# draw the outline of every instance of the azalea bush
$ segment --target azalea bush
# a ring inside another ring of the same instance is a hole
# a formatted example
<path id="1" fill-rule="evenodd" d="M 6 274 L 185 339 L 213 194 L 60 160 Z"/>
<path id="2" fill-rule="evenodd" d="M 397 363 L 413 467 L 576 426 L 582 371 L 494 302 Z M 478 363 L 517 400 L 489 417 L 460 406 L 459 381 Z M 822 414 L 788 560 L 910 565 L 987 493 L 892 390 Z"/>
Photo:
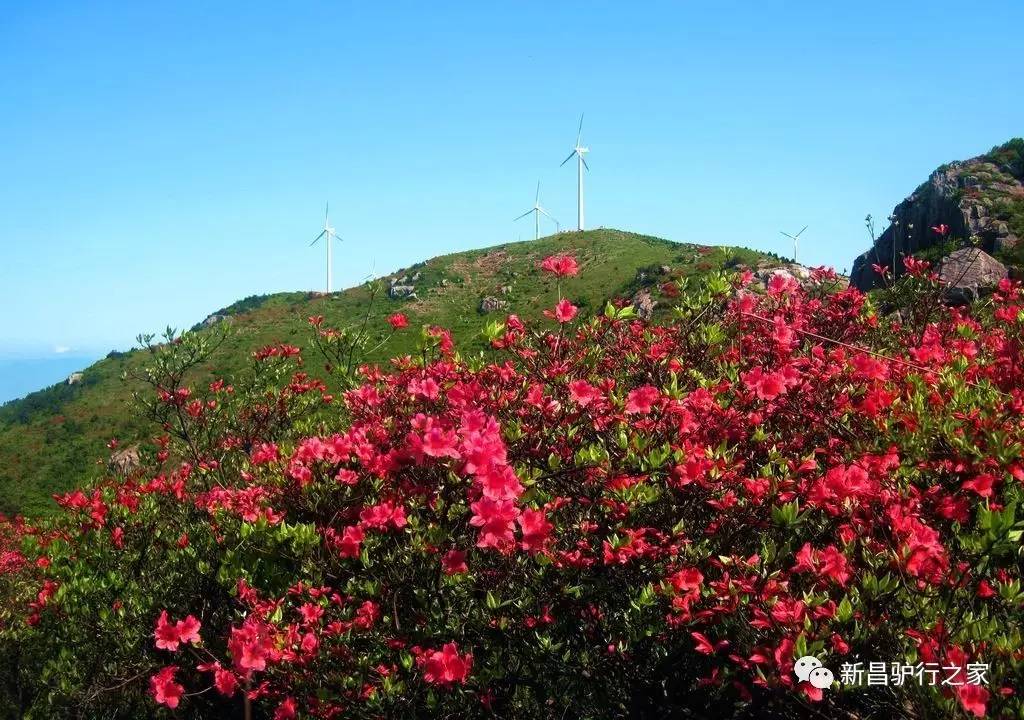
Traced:
<path id="1" fill-rule="evenodd" d="M 192 333 L 153 347 L 152 392 L 142 400 L 157 432 L 138 470 L 58 498 L 63 513 L 38 525 L 15 520 L 0 527 L 0 704 L 10 716 L 323 718 L 906 717 L 1024 717 L 1020 505 L 1024 489 L 1024 295 L 1007 281 L 984 308 L 935 310 L 924 322 L 903 323 L 854 290 L 838 290 L 832 273 L 818 270 L 804 287 L 783 273 L 756 290 L 748 273 L 663 289 L 678 305 L 670 322 L 645 324 L 623 303 L 588 318 L 565 296 L 537 328 L 511 316 L 484 328 L 492 349 L 483 355 L 462 356 L 445 329 L 425 326 L 418 356 L 396 358 L 389 368 L 351 367 L 351 335 L 320 317 L 310 319 L 314 342 L 333 371 L 327 383 L 310 377 L 300 348 L 281 344 L 256 351 L 248 374 L 202 387 L 187 380 L 208 356 L 208 341 Z M 794 660 L 812 654 L 837 673 L 844 662 L 987 664 L 986 684 L 933 687 L 916 683 L 818 689 L 794 676 Z M 554 257 L 541 267 L 559 278 L 579 271 L 573 257 Z M 931 285 L 926 268 L 916 264 L 905 281 Z M 417 332 L 396 314 L 394 332 Z"/>

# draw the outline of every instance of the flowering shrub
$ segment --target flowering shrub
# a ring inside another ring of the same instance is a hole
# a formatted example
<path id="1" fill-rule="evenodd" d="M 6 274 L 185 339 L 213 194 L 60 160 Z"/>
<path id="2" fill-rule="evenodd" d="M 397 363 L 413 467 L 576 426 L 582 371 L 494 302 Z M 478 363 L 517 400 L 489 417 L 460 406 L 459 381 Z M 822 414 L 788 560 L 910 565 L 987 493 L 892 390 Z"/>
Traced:
<path id="1" fill-rule="evenodd" d="M 1021 716 L 1023 677 L 1020 501 L 1024 492 L 1024 296 L 1005 281 L 986 310 L 944 310 L 920 327 L 877 315 L 869 299 L 853 290 L 832 292 L 829 272 L 817 271 L 809 289 L 777 274 L 762 294 L 748 290 L 749 275 L 679 289 L 676 319 L 662 326 L 641 323 L 625 305 L 586 319 L 563 297 L 546 329 L 529 328 L 515 316 L 487 328 L 492 357 L 462 357 L 444 329 L 424 328 L 421 356 L 397 358 L 389 370 L 362 366 L 334 388 L 305 374 L 298 348 L 277 345 L 255 352 L 251 374 L 203 388 L 186 384 L 190 369 L 205 359 L 204 341 L 190 334 L 156 349 L 145 411 L 161 428 L 139 471 L 57 498 L 63 513 L 36 526 L 17 521 L 0 527 L 0 642 L 5 710 L 15 715 L 153 716 L 352 717 L 666 717 L 701 713 L 836 717 Z M 793 675 L 794 660 L 812 654 L 834 669 L 846 661 L 988 663 L 988 685 L 815 688 Z M 346 335 L 311 317 L 318 348 Z M 540 266 L 559 277 L 576 273 L 576 262 L 556 258 Z"/>

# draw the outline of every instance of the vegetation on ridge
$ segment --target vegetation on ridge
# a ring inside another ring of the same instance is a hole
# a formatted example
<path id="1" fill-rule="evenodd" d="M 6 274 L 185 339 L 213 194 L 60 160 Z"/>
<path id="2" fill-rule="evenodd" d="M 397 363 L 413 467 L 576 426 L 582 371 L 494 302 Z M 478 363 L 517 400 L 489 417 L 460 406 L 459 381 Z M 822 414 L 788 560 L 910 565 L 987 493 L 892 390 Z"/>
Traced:
<path id="1" fill-rule="evenodd" d="M 556 291 L 553 283 L 538 273 L 535 262 L 546 255 L 561 251 L 575 252 L 588 272 L 565 283 L 565 289 L 583 307 L 600 307 L 606 299 L 631 291 L 639 268 L 668 265 L 677 276 L 701 275 L 735 261 L 753 262 L 770 257 L 750 250 L 687 245 L 616 230 L 600 230 L 567 234 L 442 256 L 386 276 L 397 278 L 419 272 L 416 300 L 379 298 L 371 305 L 366 285 L 328 296 L 301 292 L 249 297 L 213 314 L 227 316 L 232 333 L 199 372 L 210 376 L 232 374 L 247 366 L 251 351 L 274 341 L 306 345 L 306 318 L 322 314 L 332 322 L 348 324 L 368 312 L 369 332 L 382 341 L 388 335 L 387 316 L 400 308 L 414 324 L 434 324 L 447 326 L 468 351 L 484 347 L 479 335 L 481 299 L 491 295 L 509 303 L 509 309 L 530 320 L 551 303 Z M 130 415 L 131 395 L 142 387 L 137 381 L 121 382 L 122 374 L 137 374 L 147 361 L 146 353 L 138 351 L 112 355 L 85 370 L 82 382 L 73 386 L 61 384 L 0 407 L 0 512 L 38 513 L 52 507 L 51 494 L 64 491 L 102 473 L 109 439 L 118 438 L 122 450 L 147 437 L 148 431 Z M 407 335 L 395 335 L 366 358 L 374 363 L 414 351 Z M 322 378 L 323 368 L 314 364 L 306 370 Z M 218 331 L 213 327 L 198 330 L 203 335 Z"/>

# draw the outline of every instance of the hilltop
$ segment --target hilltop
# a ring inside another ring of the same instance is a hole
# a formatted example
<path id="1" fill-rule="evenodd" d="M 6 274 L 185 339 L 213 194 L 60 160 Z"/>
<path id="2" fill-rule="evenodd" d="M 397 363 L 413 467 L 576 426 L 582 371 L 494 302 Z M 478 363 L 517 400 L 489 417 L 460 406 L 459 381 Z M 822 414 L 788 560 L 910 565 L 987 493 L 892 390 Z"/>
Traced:
<path id="1" fill-rule="evenodd" d="M 906 255 L 937 262 L 955 254 L 949 265 L 948 280 L 976 295 L 978 285 L 984 285 L 1000 275 L 1020 274 L 1024 263 L 1024 139 L 1016 138 L 977 157 L 940 166 L 908 197 L 895 207 L 886 228 L 871 248 L 855 259 L 850 283 L 862 290 L 870 290 L 883 284 L 873 265 L 889 267 L 896 276 L 903 273 L 902 257 Z"/>
<path id="2" fill-rule="evenodd" d="M 613 297 L 649 297 L 645 304 L 657 303 L 660 284 L 671 278 L 683 278 L 734 265 L 780 264 L 776 257 L 745 249 L 682 244 L 622 231 L 598 230 L 581 233 L 565 233 L 541 239 L 440 256 L 382 277 L 383 290 L 371 305 L 369 289 L 364 285 L 333 294 L 294 292 L 249 297 L 215 312 L 192 328 L 199 333 L 210 333 L 226 322 L 231 332 L 207 365 L 208 377 L 229 376 L 247 364 L 253 350 L 278 341 L 308 347 L 308 317 L 323 314 L 329 323 L 345 325 L 367 316 L 371 330 L 381 341 L 366 360 L 377 363 L 413 350 L 419 333 L 389 334 L 386 317 L 399 310 L 407 315 L 411 325 L 432 324 L 449 328 L 464 353 L 485 347 L 479 332 L 488 312 L 499 319 L 511 312 L 533 319 L 556 301 L 556 285 L 535 268 L 542 257 L 559 252 L 575 253 L 584 272 L 563 282 L 562 291 L 584 310 L 598 308 Z M 85 370 L 79 383 L 59 384 L 0 407 L 0 511 L 32 514 L 51 507 L 50 494 L 74 487 L 101 473 L 110 455 L 105 443 L 116 437 L 122 450 L 155 432 L 133 420 L 132 397 L 141 385 L 121 377 L 146 365 L 147 352 L 135 349 L 113 353 Z M 311 350 L 307 370 L 314 375 L 325 375 Z M 668 303 L 662 302 L 653 311 L 663 313 Z"/>

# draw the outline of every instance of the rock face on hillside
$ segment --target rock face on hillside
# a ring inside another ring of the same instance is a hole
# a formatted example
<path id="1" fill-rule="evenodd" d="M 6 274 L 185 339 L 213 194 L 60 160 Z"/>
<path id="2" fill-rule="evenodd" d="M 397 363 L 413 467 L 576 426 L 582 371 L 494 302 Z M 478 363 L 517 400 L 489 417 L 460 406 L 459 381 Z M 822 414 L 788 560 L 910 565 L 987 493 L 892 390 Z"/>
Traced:
<path id="1" fill-rule="evenodd" d="M 646 321 L 651 320 L 658 302 L 652 298 L 650 288 L 644 288 L 635 294 L 633 298 L 633 305 L 638 317 Z"/>
<path id="2" fill-rule="evenodd" d="M 977 248 L 970 247 L 956 250 L 943 259 L 938 270 L 940 283 L 945 287 L 945 300 L 951 304 L 966 304 L 976 301 L 986 288 L 992 288 L 1008 275 L 1007 267 L 987 253 Z"/>
<path id="3" fill-rule="evenodd" d="M 508 301 L 491 296 L 482 298 L 479 308 L 480 313 L 484 314 L 506 309 L 509 305 Z"/>
<path id="4" fill-rule="evenodd" d="M 132 446 L 113 453 L 110 458 L 108 465 L 110 469 L 123 475 L 127 475 L 140 465 L 140 457 L 138 445 Z"/>
<path id="5" fill-rule="evenodd" d="M 850 284 L 865 291 L 882 285 L 881 279 L 871 266 L 876 265 L 890 268 L 897 277 L 903 273 L 902 256 L 926 253 L 942 255 L 961 246 L 975 246 L 1000 259 L 1011 258 L 1024 250 L 1024 171 L 1024 139 L 1017 138 L 974 159 L 950 163 L 934 171 L 927 181 L 896 207 L 889 219 L 890 223 L 873 247 L 855 259 Z"/>

